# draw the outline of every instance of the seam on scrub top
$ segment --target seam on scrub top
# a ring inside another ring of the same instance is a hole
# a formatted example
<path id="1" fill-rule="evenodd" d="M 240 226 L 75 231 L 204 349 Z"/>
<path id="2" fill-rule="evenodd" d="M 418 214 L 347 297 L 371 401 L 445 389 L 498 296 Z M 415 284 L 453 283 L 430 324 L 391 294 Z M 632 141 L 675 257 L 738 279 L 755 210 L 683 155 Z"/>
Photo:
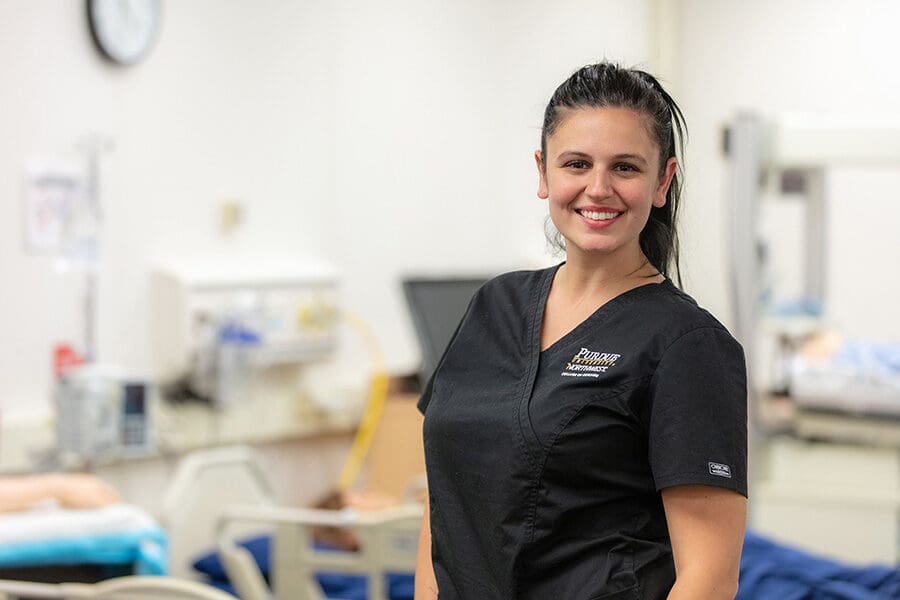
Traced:
<path id="1" fill-rule="evenodd" d="M 520 393 L 519 401 L 516 405 L 516 424 L 517 436 L 520 447 L 525 453 L 531 471 L 541 472 L 543 467 L 533 461 L 523 429 L 522 418 L 523 406 L 528 406 L 533 388 L 532 382 L 536 376 L 536 363 L 540 356 L 540 332 L 535 332 L 538 321 L 538 306 L 540 299 L 546 296 L 552 281 L 552 277 L 558 269 L 559 265 L 546 269 L 531 299 L 528 310 L 531 314 L 530 327 L 528 333 L 529 350 L 528 355 L 528 370 L 524 378 Z M 525 528 L 523 538 L 524 543 L 529 543 L 533 540 L 534 530 L 534 517 L 536 509 L 539 479 L 532 479 L 529 486 L 524 523 Z M 535 347 L 535 337 L 537 337 L 537 343 Z M 527 393 L 530 385 L 531 393 Z M 534 436 L 540 445 L 540 441 Z"/>
<path id="2" fill-rule="evenodd" d="M 570 414 L 565 418 L 558 428 L 553 434 L 546 448 L 549 453 L 557 443 L 558 439 L 576 417 L 586 408 L 593 403 L 606 401 L 612 398 L 617 398 L 634 389 L 638 389 L 650 376 L 647 375 L 623 381 L 610 390 L 604 393 L 590 395 L 583 403 L 572 409 Z"/>
<path id="3" fill-rule="evenodd" d="M 528 306 L 528 311 L 530 315 L 529 326 L 526 333 L 529 346 L 526 371 L 519 388 L 518 401 L 515 406 L 515 419 L 517 439 L 529 465 L 533 469 L 539 465 L 534 461 L 523 428 L 523 408 L 529 404 L 533 388 L 532 384 L 537 372 L 537 360 L 540 356 L 540 346 L 539 335 L 536 331 L 539 319 L 538 305 L 548 289 L 553 275 L 558 267 L 550 267 L 543 272 L 538 285 L 532 294 Z M 537 352 L 534 352 L 533 343 L 536 335 L 538 339 Z M 530 427 L 530 423 L 526 424 Z"/>
<path id="4" fill-rule="evenodd" d="M 647 377 L 642 377 L 624 381 L 615 387 L 615 391 L 610 391 L 602 396 L 592 395 L 581 404 L 565 421 L 565 422 L 554 435 L 550 444 L 546 449 L 543 455 L 540 466 L 533 481 L 532 486 L 535 495 L 540 488 L 544 470 L 551 454 L 561 434 L 578 414 L 588 406 L 597 401 L 621 396 L 637 386 L 630 385 L 634 382 L 640 382 Z M 536 518 L 537 501 L 532 501 L 530 509 L 530 513 L 527 518 L 530 523 L 527 533 L 526 542 L 531 544 L 534 540 L 534 529 L 533 525 Z"/>
<path id="5" fill-rule="evenodd" d="M 724 326 L 712 324 L 710 325 L 699 325 L 679 335 L 663 349 L 659 359 L 653 370 L 652 376 L 655 377 L 659 365 L 663 360 L 665 356 L 672 347 L 686 336 L 702 330 L 714 330 L 722 332 L 730 336 L 730 333 Z"/>
<path id="6" fill-rule="evenodd" d="M 704 485 L 731 490 L 743 495 L 748 496 L 745 491 L 749 487 L 746 482 L 738 479 L 718 478 L 714 479 L 696 471 L 687 471 L 669 475 L 658 481 L 654 476 L 654 484 L 658 491 L 670 487 L 681 485 Z M 680 478 L 685 475 L 691 476 L 685 480 Z M 677 478 L 677 482 L 672 480 Z"/>
<path id="7" fill-rule="evenodd" d="M 559 436 L 569 425 L 574 418 L 589 405 L 596 402 L 602 402 L 612 398 L 618 397 L 627 392 L 638 389 L 650 379 L 650 375 L 646 375 L 629 379 L 620 382 L 612 388 L 604 391 L 591 394 L 580 404 L 571 407 L 567 413 L 565 413 L 559 425 L 551 433 L 547 438 L 546 442 L 542 441 L 535 433 L 535 437 L 544 452 L 551 451 Z M 637 418 L 637 414 L 632 414 L 633 417 Z"/>

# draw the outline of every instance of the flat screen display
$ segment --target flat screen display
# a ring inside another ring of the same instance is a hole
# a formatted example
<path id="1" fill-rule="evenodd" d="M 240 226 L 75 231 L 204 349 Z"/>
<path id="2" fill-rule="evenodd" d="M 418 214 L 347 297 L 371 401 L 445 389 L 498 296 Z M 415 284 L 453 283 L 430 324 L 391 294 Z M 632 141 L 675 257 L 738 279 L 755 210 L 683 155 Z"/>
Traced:
<path id="1" fill-rule="evenodd" d="M 450 341 L 475 292 L 487 281 L 488 277 L 472 277 L 470 278 L 408 278 L 403 281 L 403 288 L 416 332 L 422 356 L 422 363 L 419 373 L 419 381 L 423 388 L 431 376 Z"/>

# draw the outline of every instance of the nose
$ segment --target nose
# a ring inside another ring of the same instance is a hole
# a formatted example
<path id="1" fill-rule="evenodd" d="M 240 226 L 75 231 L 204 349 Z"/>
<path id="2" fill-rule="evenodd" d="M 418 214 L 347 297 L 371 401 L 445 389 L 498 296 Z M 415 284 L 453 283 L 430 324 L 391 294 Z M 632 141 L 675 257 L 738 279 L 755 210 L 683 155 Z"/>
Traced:
<path id="1" fill-rule="evenodd" d="M 609 173 L 604 169 L 598 169 L 592 173 L 585 191 L 589 196 L 601 198 L 608 197 L 612 192 L 611 178 Z"/>

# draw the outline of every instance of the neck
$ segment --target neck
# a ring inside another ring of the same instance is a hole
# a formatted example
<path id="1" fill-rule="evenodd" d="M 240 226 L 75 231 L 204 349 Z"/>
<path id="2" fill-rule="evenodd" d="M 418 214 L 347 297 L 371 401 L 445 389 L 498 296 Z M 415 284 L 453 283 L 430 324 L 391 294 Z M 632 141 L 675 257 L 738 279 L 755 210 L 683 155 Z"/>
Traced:
<path id="1" fill-rule="evenodd" d="M 639 248 L 630 252 L 612 256 L 597 256 L 579 252 L 567 252 L 567 263 L 561 268 L 560 279 L 564 286 L 573 292 L 596 290 L 637 279 L 657 280 L 662 278 L 656 268 L 652 265 Z"/>

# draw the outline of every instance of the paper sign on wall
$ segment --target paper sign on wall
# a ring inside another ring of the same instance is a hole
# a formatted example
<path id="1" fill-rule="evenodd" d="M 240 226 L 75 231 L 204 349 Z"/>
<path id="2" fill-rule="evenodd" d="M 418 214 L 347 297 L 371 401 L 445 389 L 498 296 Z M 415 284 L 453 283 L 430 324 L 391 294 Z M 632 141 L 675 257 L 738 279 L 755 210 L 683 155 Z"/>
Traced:
<path id="1" fill-rule="evenodd" d="M 26 168 L 25 209 L 25 242 L 28 251 L 37 254 L 56 256 L 83 261 L 95 261 L 97 254 L 98 219 L 91 203 L 85 166 L 78 161 L 54 160 L 32 160 Z"/>

